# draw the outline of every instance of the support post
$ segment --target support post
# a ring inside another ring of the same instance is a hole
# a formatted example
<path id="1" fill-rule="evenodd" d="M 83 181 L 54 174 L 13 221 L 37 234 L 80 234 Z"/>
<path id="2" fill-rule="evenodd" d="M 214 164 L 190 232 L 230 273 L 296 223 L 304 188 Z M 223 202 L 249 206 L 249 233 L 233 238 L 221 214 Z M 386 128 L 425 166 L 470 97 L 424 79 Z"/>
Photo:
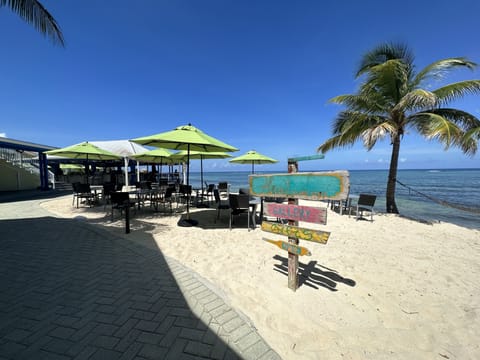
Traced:
<path id="1" fill-rule="evenodd" d="M 298 287 L 298 254 L 293 254 L 295 253 L 288 252 L 288 287 L 295 292 Z M 288 173 L 294 173 L 298 172 L 298 163 L 288 161 Z M 300 244 L 298 238 L 294 237 L 288 237 L 288 242 L 291 244 L 296 245 Z M 288 204 L 294 205 L 298 205 L 298 200 L 294 198 L 288 198 Z M 298 226 L 298 221 L 290 220 L 288 222 L 289 225 Z"/>
<path id="2" fill-rule="evenodd" d="M 127 202 L 127 205 L 125 209 L 125 233 L 128 234 L 130 233 L 130 204 L 131 203 Z"/>
<path id="3" fill-rule="evenodd" d="M 48 173 L 47 158 L 46 154 L 43 153 L 39 153 L 39 160 L 40 180 L 40 189 L 44 191 L 49 189 L 48 178 Z"/>

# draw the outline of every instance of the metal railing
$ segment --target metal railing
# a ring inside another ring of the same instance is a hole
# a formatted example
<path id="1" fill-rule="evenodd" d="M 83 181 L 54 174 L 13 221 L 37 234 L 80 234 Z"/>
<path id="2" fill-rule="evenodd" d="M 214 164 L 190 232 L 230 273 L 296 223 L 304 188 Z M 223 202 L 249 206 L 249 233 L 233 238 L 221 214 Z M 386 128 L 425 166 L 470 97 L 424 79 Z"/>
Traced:
<path id="1" fill-rule="evenodd" d="M 2 159 L 14 166 L 22 169 L 32 174 L 40 176 L 40 170 L 38 153 L 34 152 L 26 151 L 19 151 L 14 149 L 4 148 L 0 148 L 0 159 Z M 52 182 L 52 187 L 55 188 L 55 177 L 52 171 L 48 171 L 48 179 L 51 184 Z"/>

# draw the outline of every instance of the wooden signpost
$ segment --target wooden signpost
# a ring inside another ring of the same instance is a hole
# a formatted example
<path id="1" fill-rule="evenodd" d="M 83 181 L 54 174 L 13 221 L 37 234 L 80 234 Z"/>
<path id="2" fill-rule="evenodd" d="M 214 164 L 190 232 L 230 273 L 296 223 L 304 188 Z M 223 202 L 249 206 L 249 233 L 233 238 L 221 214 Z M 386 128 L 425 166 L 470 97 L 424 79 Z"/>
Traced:
<path id="1" fill-rule="evenodd" d="M 336 172 L 321 172 L 282 174 L 256 175 L 250 175 L 249 180 L 251 193 L 257 196 L 276 197 L 289 196 L 297 199 L 318 200 L 338 200 L 343 199 L 347 196 L 348 190 L 348 172 L 344 171 Z"/>
<path id="2" fill-rule="evenodd" d="M 298 239 L 315 242 L 317 243 L 326 244 L 331 233 L 323 231 L 308 229 L 290 225 L 286 225 L 278 223 L 273 222 L 263 221 L 261 226 L 261 230 L 276 234 L 283 235 L 290 237 L 294 237 Z"/>
<path id="3" fill-rule="evenodd" d="M 262 239 L 265 241 L 271 243 L 277 246 L 282 249 L 287 251 L 290 253 L 296 254 L 301 256 L 306 255 L 310 256 L 311 252 L 307 249 L 303 247 L 292 244 L 289 243 L 284 241 L 278 240 L 272 240 L 264 238 Z"/>
<path id="4" fill-rule="evenodd" d="M 298 286 L 298 256 L 311 255 L 310 251 L 306 248 L 299 246 L 299 239 L 325 244 L 327 243 L 330 233 L 325 231 L 304 228 L 297 225 L 299 221 L 303 222 L 325 224 L 327 219 L 325 208 L 298 205 L 298 199 L 313 200 L 338 200 L 347 197 L 349 186 L 349 176 L 348 171 L 297 173 L 298 167 L 296 161 L 301 160 L 311 160 L 316 156 L 301 158 L 289 159 L 289 174 L 252 175 L 249 177 L 250 189 L 250 194 L 255 196 L 272 197 L 288 197 L 288 204 L 265 203 L 264 208 L 265 215 L 288 220 L 288 224 L 265 221 L 262 222 L 262 230 L 270 233 L 288 236 L 288 241 L 264 239 L 263 240 L 273 244 L 284 250 L 288 251 L 288 287 L 295 291 Z"/>
<path id="5" fill-rule="evenodd" d="M 308 222 L 315 223 L 326 224 L 327 211 L 323 208 L 309 207 L 305 206 L 289 205 L 274 203 L 266 203 L 264 207 L 264 213 L 269 216 L 291 220 Z"/>

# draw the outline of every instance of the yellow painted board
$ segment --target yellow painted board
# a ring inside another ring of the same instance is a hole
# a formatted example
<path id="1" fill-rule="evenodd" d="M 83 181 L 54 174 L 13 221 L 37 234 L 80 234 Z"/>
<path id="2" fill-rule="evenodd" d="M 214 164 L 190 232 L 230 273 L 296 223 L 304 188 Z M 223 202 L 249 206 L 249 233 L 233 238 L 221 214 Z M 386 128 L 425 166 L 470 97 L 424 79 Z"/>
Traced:
<path id="1" fill-rule="evenodd" d="M 288 251 L 288 252 L 293 254 L 302 256 L 304 255 L 311 256 L 311 252 L 306 248 L 280 240 L 272 240 L 264 238 L 263 239 L 263 240 L 270 243 L 275 245 L 281 249 Z"/>
<path id="2" fill-rule="evenodd" d="M 317 243 L 326 244 L 330 235 L 330 232 L 303 228 L 295 226 L 287 225 L 273 222 L 263 221 L 261 227 L 262 230 L 268 232 L 287 236 L 308 241 L 317 242 Z"/>

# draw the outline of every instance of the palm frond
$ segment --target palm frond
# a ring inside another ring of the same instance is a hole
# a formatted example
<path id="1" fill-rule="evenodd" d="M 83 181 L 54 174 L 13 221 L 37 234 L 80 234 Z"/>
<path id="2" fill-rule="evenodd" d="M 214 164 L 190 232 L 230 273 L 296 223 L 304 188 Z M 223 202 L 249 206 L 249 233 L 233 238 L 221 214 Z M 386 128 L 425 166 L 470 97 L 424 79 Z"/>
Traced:
<path id="1" fill-rule="evenodd" d="M 0 7 L 7 6 L 28 23 L 34 26 L 37 31 L 51 39 L 54 44 L 58 44 L 63 47 L 65 44 L 62 32 L 58 24 L 54 18 L 43 6 L 39 1 L 33 0 L 0 0 Z"/>
<path id="2" fill-rule="evenodd" d="M 467 131 L 480 127 L 480 120 L 473 115 L 467 112 L 460 110 L 452 108 L 440 108 L 431 110 L 427 112 L 441 116 L 456 124 L 458 126 L 462 128 L 462 130 Z"/>
<path id="3" fill-rule="evenodd" d="M 463 153 L 469 156 L 471 156 L 475 155 L 478 149 L 478 141 L 473 138 L 471 138 L 465 137 L 462 141 L 460 147 Z"/>
<path id="4" fill-rule="evenodd" d="M 374 127 L 381 123 L 387 121 L 384 117 L 376 115 L 372 115 L 364 112 L 358 111 L 346 110 L 339 113 L 334 121 L 332 131 L 334 135 L 341 134 L 354 133 L 357 138 L 359 137 L 362 132 L 371 127 Z"/>
<path id="5" fill-rule="evenodd" d="M 329 102 L 344 105 L 350 109 L 357 111 L 363 111 L 371 113 L 383 112 L 384 110 L 381 104 L 377 100 L 377 96 L 373 96 L 369 94 L 360 93 L 356 95 L 343 95 L 337 96 L 329 100 Z"/>
<path id="6" fill-rule="evenodd" d="M 367 79 L 365 84 L 369 84 L 367 88 L 362 87 L 362 91 L 373 89 L 376 93 L 381 94 L 384 99 L 388 99 L 391 106 L 397 103 L 409 90 L 409 73 L 408 68 L 402 60 L 398 59 L 389 60 L 370 69 Z"/>
<path id="7" fill-rule="evenodd" d="M 418 131 L 429 140 L 435 139 L 442 143 L 446 149 L 454 145 L 459 145 L 464 134 L 461 128 L 441 115 L 436 114 L 429 112 L 425 112 L 416 115 L 417 121 L 416 119 L 415 125 Z"/>
<path id="8" fill-rule="evenodd" d="M 477 65 L 473 62 L 469 61 L 463 57 L 456 58 L 452 58 L 440 60 L 433 63 L 429 65 L 423 69 L 417 74 L 413 80 L 413 86 L 418 87 L 424 81 L 431 78 L 436 79 L 441 79 L 449 72 L 453 69 L 459 67 L 465 67 L 469 69 L 474 69 Z"/>
<path id="9" fill-rule="evenodd" d="M 398 59 L 402 60 L 405 64 L 409 65 L 413 64 L 414 57 L 413 56 L 407 45 L 400 43 L 385 43 L 378 46 L 364 55 L 361 61 L 357 72 L 356 77 L 358 77 L 367 72 L 371 70 L 371 68 L 390 60 Z"/>
<path id="10" fill-rule="evenodd" d="M 480 94 L 480 80 L 467 80 L 459 82 L 452 83 L 432 91 L 443 105 L 453 100 L 455 100 L 469 94 Z"/>
<path id="11" fill-rule="evenodd" d="M 466 138 L 471 138 L 476 141 L 480 141 L 480 126 L 479 126 L 475 128 L 472 128 L 464 133 Z"/>
<path id="12" fill-rule="evenodd" d="M 352 111 L 343 111 L 339 113 L 334 122 L 332 131 L 334 136 L 326 141 L 316 149 L 324 153 L 334 148 L 349 147 L 359 140 L 363 140 L 365 146 L 370 149 L 373 147 L 375 139 L 377 139 L 383 136 L 380 128 L 388 132 L 390 129 L 385 118 L 378 116 L 373 116 L 365 113 Z M 378 127 L 379 131 L 366 135 L 369 129 L 374 129 Z M 370 139 L 365 142 L 366 136 Z"/>
<path id="13" fill-rule="evenodd" d="M 342 141 L 342 135 L 337 135 L 327 140 L 317 148 L 317 152 L 321 152 L 323 154 L 335 148 L 342 147 L 346 147 L 349 145 L 351 146 L 355 143 L 353 142 L 347 145 L 347 144 Z"/>
<path id="14" fill-rule="evenodd" d="M 377 141 L 383 139 L 388 135 L 393 136 L 398 130 L 389 122 L 384 122 L 376 126 L 369 128 L 362 132 L 361 136 L 363 141 L 364 146 L 365 146 L 369 152 L 375 145 Z"/>
<path id="15" fill-rule="evenodd" d="M 409 111 L 422 110 L 430 108 L 434 108 L 438 106 L 438 101 L 437 96 L 433 93 L 429 91 L 422 89 L 414 89 L 402 97 L 398 103 L 394 106 L 393 111 L 402 112 Z"/>
<path id="16" fill-rule="evenodd" d="M 480 126 L 473 128 L 465 132 L 464 137 L 462 140 L 462 151 L 466 154 L 470 156 L 474 155 L 477 152 L 478 148 L 478 144 L 480 140 Z"/>

